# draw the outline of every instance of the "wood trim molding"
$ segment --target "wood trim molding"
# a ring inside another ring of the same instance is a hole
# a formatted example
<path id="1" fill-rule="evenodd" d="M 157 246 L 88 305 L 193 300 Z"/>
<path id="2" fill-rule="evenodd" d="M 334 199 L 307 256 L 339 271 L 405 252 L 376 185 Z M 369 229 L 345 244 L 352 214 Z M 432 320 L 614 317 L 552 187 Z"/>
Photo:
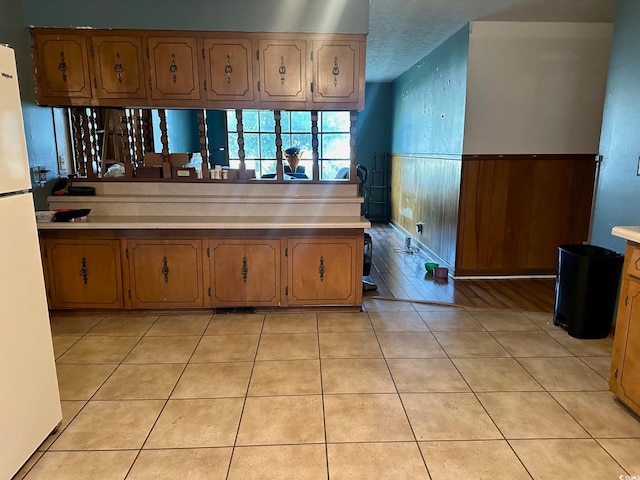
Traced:
<path id="1" fill-rule="evenodd" d="M 595 161 L 598 153 L 585 153 L 581 154 L 462 154 L 462 161 L 480 161 L 487 160 L 498 161 L 502 160 L 507 161 L 526 161 L 530 160 L 543 161 L 554 161 L 559 159 L 573 161 Z"/>

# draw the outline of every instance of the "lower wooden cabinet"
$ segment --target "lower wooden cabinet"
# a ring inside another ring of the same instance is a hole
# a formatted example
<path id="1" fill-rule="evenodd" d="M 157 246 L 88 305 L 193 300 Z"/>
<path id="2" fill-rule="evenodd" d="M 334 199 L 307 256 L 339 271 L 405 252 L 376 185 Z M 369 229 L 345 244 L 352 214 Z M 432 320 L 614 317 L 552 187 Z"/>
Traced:
<path id="1" fill-rule="evenodd" d="M 211 240 L 209 248 L 210 255 L 211 295 L 211 306 L 278 306 L 280 302 L 280 240 L 255 240 L 237 239 L 235 240 Z"/>
<path id="2" fill-rule="evenodd" d="M 363 230 L 351 229 L 348 234 L 341 230 L 305 234 L 304 229 L 278 236 L 270 231 L 233 236 L 226 232 L 197 230 L 163 231 L 128 230 L 97 231 L 40 231 L 46 285 L 50 308 L 129 308 L 133 309 L 239 307 L 362 306 Z"/>
<path id="3" fill-rule="evenodd" d="M 610 380 L 610 390 L 614 393 L 630 408 L 640 415 L 640 246 L 627 246 L 617 317 L 616 321 Z"/>
<path id="4" fill-rule="evenodd" d="M 127 241 L 127 249 L 130 291 L 129 289 L 129 300 L 131 307 L 136 308 L 169 306 L 174 307 L 205 307 L 202 279 L 203 260 L 201 240 L 161 240 L 137 239 Z"/>
<path id="5" fill-rule="evenodd" d="M 114 240 L 51 239 L 45 242 L 45 253 L 47 290 L 51 308 L 123 308 L 123 296 L 120 251 L 120 241 Z"/>
<path id="6" fill-rule="evenodd" d="M 358 241 L 352 238 L 318 239 L 290 239 L 287 246 L 288 287 L 287 302 L 291 305 L 352 305 L 361 303 L 362 293 L 362 263 L 363 259 L 362 240 Z"/>

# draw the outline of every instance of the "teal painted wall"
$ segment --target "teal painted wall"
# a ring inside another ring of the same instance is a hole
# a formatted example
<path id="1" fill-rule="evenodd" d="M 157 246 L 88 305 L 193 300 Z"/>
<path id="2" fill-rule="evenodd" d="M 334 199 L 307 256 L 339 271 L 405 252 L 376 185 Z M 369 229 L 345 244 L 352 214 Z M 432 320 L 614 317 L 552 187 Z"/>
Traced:
<path id="1" fill-rule="evenodd" d="M 170 153 L 191 153 L 200 151 L 198 124 L 196 113 L 192 110 L 166 110 L 167 134 Z M 152 115 L 152 119 L 154 134 L 154 152 L 162 152 L 161 135 L 159 124 L 159 118 L 155 109 Z"/>
<path id="2" fill-rule="evenodd" d="M 350 33 L 366 33 L 368 29 L 368 0 L 236 0 L 232 1 L 218 0 L 184 0 L 180 1 L 128 0 L 113 0 L 99 5 L 83 0 L 67 0 L 60 2 L 52 2 L 48 0 L 23 0 L 26 25 L 67 27 L 90 26 L 94 28 L 129 28 L 205 30 L 257 31 L 329 32 Z"/>
<path id="3" fill-rule="evenodd" d="M 399 154 L 462 154 L 463 143 L 467 67 L 469 40 L 469 29 L 468 24 L 448 39 L 428 56 L 424 58 L 393 82 L 392 117 L 392 152 Z"/>
<path id="4" fill-rule="evenodd" d="M 623 253 L 625 246 L 625 240 L 610 235 L 612 227 L 618 225 L 640 225 L 640 176 L 637 175 L 640 151 L 640 58 L 637 53 L 640 42 L 640 3 L 636 0 L 618 0 L 614 30 L 613 44 L 610 62 L 600 143 L 600 153 L 603 157 L 597 186 L 591 242 Z"/>
<path id="5" fill-rule="evenodd" d="M 391 117 L 392 83 L 366 83 L 365 109 L 359 113 L 356 125 L 357 131 L 357 162 L 365 166 L 369 170 L 369 175 L 365 185 L 370 191 L 370 200 L 374 203 L 369 203 L 367 218 L 374 220 L 389 220 L 390 209 L 388 192 L 379 187 L 388 183 L 389 178 L 381 171 L 390 167 L 384 163 L 384 154 L 391 152 Z M 375 202 L 385 202 L 387 206 L 380 204 Z M 374 158 L 377 153 L 377 160 Z"/>
<path id="6" fill-rule="evenodd" d="M 207 127 L 209 146 L 209 160 L 212 168 L 217 164 L 222 165 L 228 165 L 226 123 L 226 114 L 224 110 L 207 110 Z"/>

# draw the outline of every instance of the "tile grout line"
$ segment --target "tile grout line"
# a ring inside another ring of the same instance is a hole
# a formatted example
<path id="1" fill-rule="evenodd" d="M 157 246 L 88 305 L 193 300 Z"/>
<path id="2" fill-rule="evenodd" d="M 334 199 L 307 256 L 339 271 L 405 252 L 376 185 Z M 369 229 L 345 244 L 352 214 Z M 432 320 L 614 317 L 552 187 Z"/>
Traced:
<path id="1" fill-rule="evenodd" d="M 414 443 L 419 453 L 427 473 L 428 478 L 432 478 L 426 459 L 420 448 L 419 441 L 416 435 L 415 430 L 411 422 L 399 390 L 390 368 L 388 361 L 381 344 L 375 327 L 368 312 L 367 312 L 373 331 L 375 337 L 383 359 L 387 368 L 387 370 L 392 381 L 399 401 L 404 413 L 407 424 L 408 424 L 414 439 Z M 427 324 L 422 320 L 425 325 Z M 415 312 L 415 307 L 412 306 L 414 309 Z"/>
<path id="2" fill-rule="evenodd" d="M 255 352 L 254 355 L 245 393 L 236 431 L 234 438 L 233 444 L 231 447 L 231 453 L 229 460 L 225 477 L 228 480 L 231 470 L 233 459 L 236 451 L 239 432 L 241 427 L 245 409 L 247 401 L 249 396 L 249 392 L 253 375 L 256 365 L 257 358 L 261 343 L 267 316 L 266 314 L 260 314 L 262 317 L 262 321 Z"/>
<path id="3" fill-rule="evenodd" d="M 212 314 L 199 339 L 181 371 L 173 387 L 169 393 L 164 403 L 152 425 L 139 448 L 133 461 L 129 467 L 123 480 L 126 480 L 129 476 L 133 468 L 136 463 L 157 423 L 169 402 L 170 399 L 195 353 L 202 340 L 207 329 L 213 320 L 216 313 Z M 155 324 L 162 315 L 158 315 L 158 318 L 151 324 Z M 132 349 L 122 361 L 124 362 L 133 349 Z M 146 335 L 151 328 L 151 325 L 144 334 Z M 143 335 L 140 340 L 145 337 Z"/>

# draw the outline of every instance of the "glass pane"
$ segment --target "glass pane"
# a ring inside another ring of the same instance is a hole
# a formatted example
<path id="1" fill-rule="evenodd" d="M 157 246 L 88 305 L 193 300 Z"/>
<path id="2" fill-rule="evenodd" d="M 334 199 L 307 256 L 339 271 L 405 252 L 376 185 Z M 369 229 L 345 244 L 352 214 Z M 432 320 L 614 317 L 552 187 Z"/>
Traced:
<path id="1" fill-rule="evenodd" d="M 350 147 L 349 142 L 350 138 L 350 134 L 321 134 L 321 145 L 322 149 L 321 154 L 321 158 L 326 159 L 350 159 Z"/>
<path id="2" fill-rule="evenodd" d="M 238 131 L 237 130 L 237 121 L 235 113 L 235 110 L 228 110 L 226 111 L 227 123 L 227 131 L 232 132 Z"/>
<path id="3" fill-rule="evenodd" d="M 257 170 L 259 167 L 260 161 L 258 160 L 246 160 L 245 163 L 245 168 L 246 170 L 253 169 L 257 171 Z M 239 166 L 239 161 L 238 163 L 238 168 Z"/>
<path id="4" fill-rule="evenodd" d="M 259 142 L 259 134 L 255 133 L 249 133 L 251 134 L 244 133 L 245 146 L 245 159 L 260 159 Z"/>
<path id="5" fill-rule="evenodd" d="M 291 136 L 292 135 L 288 133 L 284 133 L 281 135 L 282 143 L 282 149 L 283 151 L 295 145 L 292 140 Z M 284 152 L 283 154 L 283 159 L 284 157 Z"/>
<path id="6" fill-rule="evenodd" d="M 275 122 L 274 118 L 273 111 L 264 110 L 259 112 L 260 122 L 260 132 L 275 132 Z"/>
<path id="7" fill-rule="evenodd" d="M 261 162 L 261 169 L 259 172 L 261 178 L 264 174 L 272 174 L 276 173 L 276 161 L 274 160 L 264 160 L 262 161 Z M 255 171 L 258 173 L 258 170 Z"/>
<path id="8" fill-rule="evenodd" d="M 330 112 L 326 111 L 324 112 L 320 112 L 321 117 L 320 128 L 321 132 L 350 132 L 350 115 L 348 111 L 340 112 Z"/>
<path id="9" fill-rule="evenodd" d="M 291 125 L 290 112 L 286 111 L 281 111 L 281 128 L 282 132 L 290 132 L 291 130 Z"/>
<path id="10" fill-rule="evenodd" d="M 311 132 L 311 112 L 306 111 L 304 112 L 291 112 L 291 132 Z"/>
<path id="11" fill-rule="evenodd" d="M 275 134 L 261 134 L 260 138 L 261 148 L 261 154 L 260 158 L 264 160 L 265 159 L 274 159 L 276 155 Z"/>
<path id="12" fill-rule="evenodd" d="M 291 137 L 292 144 L 299 147 L 304 153 L 304 158 L 312 158 L 312 146 L 311 141 L 312 139 L 311 134 L 292 134 Z"/>
<path id="13" fill-rule="evenodd" d="M 259 124 L 258 111 L 254 110 L 243 110 L 242 116 L 243 128 L 245 132 L 259 132 Z"/>
<path id="14" fill-rule="evenodd" d="M 229 133 L 228 136 L 228 144 L 229 158 L 232 159 L 237 159 L 239 158 L 238 153 L 238 134 L 236 133 Z"/>
<path id="15" fill-rule="evenodd" d="M 336 179 L 337 172 L 342 168 L 349 168 L 350 164 L 348 160 L 322 160 L 321 163 L 321 179 L 327 180 Z"/>
<path id="16" fill-rule="evenodd" d="M 312 178 L 312 171 L 313 173 L 312 164 L 312 160 L 313 159 L 309 158 L 306 160 L 301 160 L 298 166 L 297 171 L 301 171 L 301 167 L 304 168 L 304 173 L 308 176 L 306 177 Z"/>
<path id="17" fill-rule="evenodd" d="M 230 168 L 233 168 L 238 169 L 240 164 L 240 161 L 238 160 L 230 160 L 229 163 Z"/>

